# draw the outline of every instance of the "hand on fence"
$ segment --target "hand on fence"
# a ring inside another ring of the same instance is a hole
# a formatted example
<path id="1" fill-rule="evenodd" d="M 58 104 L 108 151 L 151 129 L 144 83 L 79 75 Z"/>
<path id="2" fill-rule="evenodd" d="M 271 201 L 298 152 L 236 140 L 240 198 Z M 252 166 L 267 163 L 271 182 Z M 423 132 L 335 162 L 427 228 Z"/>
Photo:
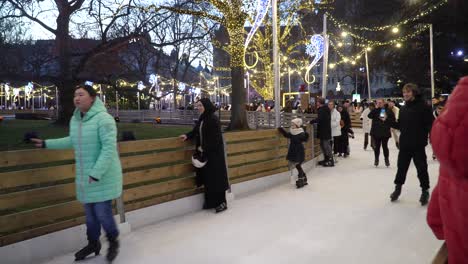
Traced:
<path id="1" fill-rule="evenodd" d="M 43 143 L 44 141 L 40 139 L 35 138 L 31 138 L 30 141 L 34 143 L 34 144 L 37 148 L 41 148 L 43 147 Z"/>
<path id="2" fill-rule="evenodd" d="M 183 141 L 186 141 L 187 140 L 187 136 L 185 135 L 180 135 L 179 138 L 180 139 Z"/>

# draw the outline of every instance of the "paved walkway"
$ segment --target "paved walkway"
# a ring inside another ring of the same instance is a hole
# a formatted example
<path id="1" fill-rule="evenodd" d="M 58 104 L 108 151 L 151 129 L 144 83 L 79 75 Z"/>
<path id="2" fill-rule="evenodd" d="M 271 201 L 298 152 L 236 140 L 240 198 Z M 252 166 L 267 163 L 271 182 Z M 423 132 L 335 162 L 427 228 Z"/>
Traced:
<path id="1" fill-rule="evenodd" d="M 414 166 L 410 169 L 400 202 L 393 204 L 389 202 L 389 195 L 393 188 L 393 179 L 396 169 L 397 151 L 391 139 L 391 168 L 373 168 L 373 153 L 362 149 L 362 132 L 356 130 L 356 139 L 350 139 L 352 153 L 348 159 L 341 159 L 335 168 L 318 168 L 308 173 L 309 177 L 309 186 L 300 190 L 294 189 L 292 185 L 286 184 L 246 197 L 236 199 L 230 206 L 229 210 L 218 215 L 206 211 L 202 211 L 173 219 L 134 231 L 121 239 L 122 245 L 121 253 L 115 263 L 146 264 L 150 263 L 179 264 L 286 264 L 322 264 L 345 263 L 392 264 L 399 263 L 420 264 L 429 263 L 441 243 L 435 240 L 425 221 L 426 209 L 418 203 L 420 191 Z M 45 263 L 54 264 L 73 263 L 73 253 L 53 259 Z M 429 166 L 432 184 L 436 181 L 438 166 L 437 162 L 429 161 Z M 105 263 L 105 258 L 101 256 L 90 259 L 84 263 Z M 428 149 L 429 157 L 432 152 Z"/>

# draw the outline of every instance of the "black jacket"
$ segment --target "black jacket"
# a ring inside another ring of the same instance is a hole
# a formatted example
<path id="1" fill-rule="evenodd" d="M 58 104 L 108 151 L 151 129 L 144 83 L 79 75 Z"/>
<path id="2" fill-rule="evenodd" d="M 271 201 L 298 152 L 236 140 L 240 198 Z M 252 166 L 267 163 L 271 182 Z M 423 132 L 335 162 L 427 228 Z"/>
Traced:
<path id="1" fill-rule="evenodd" d="M 384 109 L 386 113 L 387 117 L 385 121 L 382 121 L 382 119 L 380 119 L 380 113 L 382 109 L 382 108 L 377 108 L 370 112 L 368 116 L 368 118 L 372 119 L 372 125 L 370 134 L 374 137 L 377 138 L 390 138 L 391 136 L 391 125 L 395 123 L 396 122 L 394 112 L 389 109 L 386 106 Z"/>
<path id="2" fill-rule="evenodd" d="M 226 165 L 223 141 L 220 123 L 218 117 L 213 113 L 212 113 L 205 116 L 197 122 L 197 124 L 192 131 L 187 134 L 188 139 L 195 139 L 197 149 L 202 144 L 203 154 L 207 159 L 207 164 L 202 168 L 197 170 L 197 186 L 205 185 L 205 192 L 223 192 L 229 189 L 228 179 Z M 199 129 L 202 121 L 203 121 L 202 130 L 203 141 L 200 145 L 200 136 Z"/>
<path id="3" fill-rule="evenodd" d="M 317 133 L 316 137 L 320 139 L 321 140 L 328 140 L 332 139 L 331 122 L 331 112 L 328 106 L 324 105 L 318 109 L 318 118 L 310 122 L 313 124 L 316 123 L 317 125 Z"/>
<path id="4" fill-rule="evenodd" d="M 347 138 L 348 137 L 348 133 L 350 132 L 352 124 L 351 123 L 351 119 L 349 113 L 345 108 L 341 113 L 340 111 L 341 119 L 344 123 L 344 125 L 341 129 L 342 133 L 342 137 L 344 135 L 346 135 Z"/>
<path id="5" fill-rule="evenodd" d="M 434 120 L 431 109 L 422 99 L 415 99 L 414 101 L 408 102 L 400 109 L 399 120 L 393 123 L 392 127 L 401 130 L 400 141 L 400 150 L 405 149 L 413 150 L 423 148 L 428 145 L 428 135 L 432 127 L 433 120 Z"/>
<path id="6" fill-rule="evenodd" d="M 306 132 L 301 133 L 296 135 L 292 135 L 291 133 L 287 132 L 282 128 L 278 128 L 278 131 L 285 137 L 291 140 L 290 141 L 287 157 L 287 160 L 292 161 L 290 162 L 300 163 L 304 162 L 305 158 L 305 150 L 302 142 L 306 142 L 308 140 L 309 134 Z"/>

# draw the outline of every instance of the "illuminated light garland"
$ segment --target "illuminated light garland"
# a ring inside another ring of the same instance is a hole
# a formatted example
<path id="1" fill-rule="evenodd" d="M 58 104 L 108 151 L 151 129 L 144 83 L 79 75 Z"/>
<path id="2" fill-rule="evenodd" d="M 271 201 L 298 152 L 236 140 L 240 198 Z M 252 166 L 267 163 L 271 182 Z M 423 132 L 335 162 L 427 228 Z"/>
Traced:
<path id="1" fill-rule="evenodd" d="M 415 17 L 409 18 L 392 25 L 386 25 L 377 27 L 373 27 L 357 26 L 350 25 L 333 17 L 330 13 L 326 12 L 329 18 L 337 27 L 342 28 L 347 28 L 358 31 L 372 31 L 374 32 L 379 31 L 383 31 L 394 28 L 398 28 L 404 25 L 415 22 L 437 10 L 441 7 L 448 3 L 448 0 L 442 0 L 434 5 L 422 11 L 417 15 Z"/>
<path id="2" fill-rule="evenodd" d="M 393 45 L 402 47 L 402 43 L 408 41 L 408 40 L 416 37 L 429 28 L 431 26 L 426 24 L 427 25 L 422 25 L 414 32 L 405 36 L 404 36 L 384 42 L 378 41 L 374 41 L 362 38 L 367 44 L 361 44 L 359 43 L 355 45 L 364 49 L 356 54 L 351 57 L 358 59 L 367 51 L 371 51 L 373 48 L 383 46 Z M 349 56 L 346 56 L 335 46 L 334 41 L 330 41 L 330 45 L 333 47 L 336 53 L 343 59 L 339 62 L 334 63 L 335 66 L 345 63 L 349 62 Z M 333 35 L 330 36 L 334 37 Z"/>

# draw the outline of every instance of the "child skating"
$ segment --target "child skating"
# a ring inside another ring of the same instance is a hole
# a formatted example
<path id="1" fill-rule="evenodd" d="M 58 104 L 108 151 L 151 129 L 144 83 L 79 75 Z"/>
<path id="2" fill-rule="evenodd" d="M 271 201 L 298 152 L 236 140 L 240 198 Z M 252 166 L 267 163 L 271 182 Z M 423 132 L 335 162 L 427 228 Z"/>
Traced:
<path id="1" fill-rule="evenodd" d="M 307 177 L 301 166 L 305 159 L 305 150 L 302 142 L 307 142 L 309 135 L 302 127 L 303 122 L 301 118 L 296 118 L 291 121 L 291 126 L 288 133 L 284 128 L 278 128 L 278 130 L 282 135 L 290 140 L 290 142 L 287 156 L 287 160 L 292 164 L 293 164 L 298 171 L 298 179 L 296 183 L 297 188 L 301 188 L 308 184 L 307 181 Z"/>

